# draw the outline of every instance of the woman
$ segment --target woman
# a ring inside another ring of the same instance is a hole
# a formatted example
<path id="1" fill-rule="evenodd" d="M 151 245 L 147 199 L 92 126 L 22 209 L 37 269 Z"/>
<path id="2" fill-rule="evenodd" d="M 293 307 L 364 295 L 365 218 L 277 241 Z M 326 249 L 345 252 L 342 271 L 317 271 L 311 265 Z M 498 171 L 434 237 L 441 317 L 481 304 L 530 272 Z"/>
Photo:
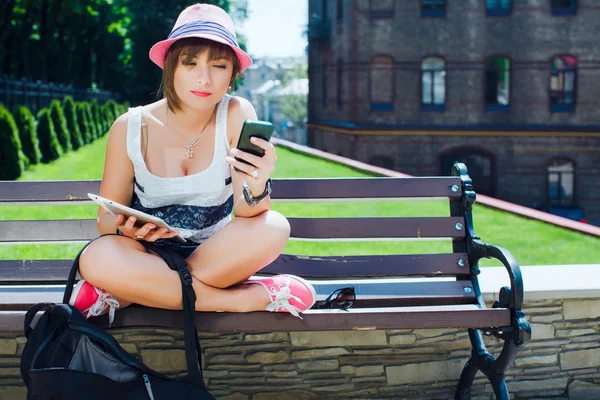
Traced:
<path id="1" fill-rule="evenodd" d="M 234 149 L 244 120 L 257 120 L 254 108 L 247 100 L 228 95 L 237 76 L 253 62 L 238 46 L 232 20 L 223 10 L 213 5 L 197 4 L 182 11 L 168 38 L 154 45 L 150 51 L 150 59 L 163 69 L 162 90 L 164 98 L 154 103 L 131 109 L 115 121 L 109 133 L 100 196 L 162 218 L 178 231 L 168 232 L 149 224 L 137 226 L 134 216 L 125 221 L 123 215 L 113 216 L 100 207 L 98 214 L 98 228 L 102 236 L 89 244 L 80 255 L 80 274 L 84 279 L 77 284 L 70 302 L 87 317 L 110 312 L 109 321 L 113 320 L 115 310 L 134 303 L 157 308 L 182 309 L 182 297 L 179 276 L 155 253 L 145 248 L 144 243 L 166 246 L 186 258 L 197 297 L 195 308 L 199 311 L 246 312 L 264 310 L 289 312 L 297 316 L 316 302 L 314 287 L 297 276 L 283 275 L 266 278 L 251 277 L 254 273 L 273 261 L 284 249 L 290 233 L 289 223 L 284 216 L 270 209 L 270 177 L 275 170 L 276 154 L 272 144 L 259 138 L 253 142 L 265 150 L 263 159 Z M 247 189 L 258 203 L 247 203 L 242 191 Z M 178 234 L 186 239 L 186 245 L 169 239 Z M 248 161 L 256 167 L 237 161 L 235 156 Z M 142 130 L 147 131 L 147 143 L 143 139 Z"/>

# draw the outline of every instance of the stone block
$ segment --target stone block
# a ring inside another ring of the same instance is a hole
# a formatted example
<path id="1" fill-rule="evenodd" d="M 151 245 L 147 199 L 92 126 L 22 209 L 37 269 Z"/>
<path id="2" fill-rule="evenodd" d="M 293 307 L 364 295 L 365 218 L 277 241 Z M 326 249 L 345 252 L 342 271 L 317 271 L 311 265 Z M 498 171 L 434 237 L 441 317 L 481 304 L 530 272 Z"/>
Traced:
<path id="1" fill-rule="evenodd" d="M 585 368 L 596 367 L 600 367 L 600 348 L 592 348 L 590 349 L 566 352 L 560 354 L 560 362 L 561 370 L 568 370 Z"/>
<path id="2" fill-rule="evenodd" d="M 248 362 L 253 363 L 266 363 L 264 364 L 273 363 L 279 363 L 288 360 L 289 356 L 285 351 L 279 351 L 277 352 L 258 352 L 250 355 L 246 358 Z"/>
<path id="3" fill-rule="evenodd" d="M 345 383 L 347 384 L 335 385 L 330 385 L 326 386 L 314 387 L 315 391 L 334 392 L 346 391 L 354 389 L 354 385 L 350 383 Z"/>
<path id="4" fill-rule="evenodd" d="M 527 367 L 531 366 L 544 365 L 553 364 L 558 361 L 558 357 L 557 353 L 552 355 L 535 356 L 527 357 L 518 357 L 515 361 L 515 365 L 518 367 Z"/>
<path id="5" fill-rule="evenodd" d="M 547 324 L 531 323 L 532 340 L 549 339 L 554 338 L 555 334 L 555 329 L 552 324 Z"/>
<path id="6" fill-rule="evenodd" d="M 418 383 L 439 381 L 448 380 L 458 380 L 466 360 L 452 360 L 448 361 L 441 361 L 403 365 L 401 366 L 390 366 L 386 367 L 387 384 L 392 385 L 413 384 Z"/>
<path id="7" fill-rule="evenodd" d="M 412 344 L 416 342 L 416 335 L 412 334 L 407 334 L 409 335 L 400 335 L 390 336 L 389 339 L 389 343 L 392 345 L 407 345 Z"/>
<path id="8" fill-rule="evenodd" d="M 322 400 L 325 398 L 320 395 L 315 394 L 307 391 L 299 390 L 292 390 L 290 391 L 281 391 L 266 393 L 259 393 L 252 396 L 252 400 L 287 400 L 291 399 L 298 400 Z"/>
<path id="9" fill-rule="evenodd" d="M 349 351 L 343 348 L 327 348 L 325 349 L 317 349 L 300 351 L 296 351 L 292 352 L 292 359 L 296 360 L 303 359 L 331 358 L 336 356 L 350 354 Z"/>
<path id="10" fill-rule="evenodd" d="M 245 342 L 268 342 L 287 341 L 289 340 L 289 336 L 287 332 L 272 332 L 274 333 L 260 334 L 247 334 L 243 337 Z"/>
<path id="11" fill-rule="evenodd" d="M 593 335 L 598 333 L 598 331 L 594 329 L 588 328 L 586 329 L 578 329 L 558 330 L 556 331 L 556 335 L 557 337 L 561 337 L 570 338 L 578 336 Z"/>
<path id="12" fill-rule="evenodd" d="M 26 386 L 4 386 L 0 388 L 0 400 L 8 400 L 25 399 L 27 394 Z"/>
<path id="13" fill-rule="evenodd" d="M 248 400 L 249 398 L 249 396 L 241 393 L 235 393 L 224 397 L 219 397 L 219 400 Z"/>
<path id="14" fill-rule="evenodd" d="M 351 366 L 342 366 L 340 370 L 341 374 L 349 374 L 359 376 L 373 376 L 380 375 L 384 373 L 384 365 L 370 365 L 368 366 L 355 367 Z"/>
<path id="15" fill-rule="evenodd" d="M 444 334 L 452 333 L 453 334 L 457 332 L 457 330 L 455 329 L 416 329 L 412 332 L 420 337 L 429 338 L 445 335 Z"/>
<path id="16" fill-rule="evenodd" d="M 581 400 L 600 399 L 600 385 L 581 381 L 575 380 L 568 386 L 568 390 L 569 400 Z"/>
<path id="17" fill-rule="evenodd" d="M 140 353 L 143 362 L 153 369 L 159 372 L 167 372 L 178 371 L 187 369 L 185 355 L 185 350 L 142 350 Z"/>
<path id="18" fill-rule="evenodd" d="M 8 338 L 8 339 L 4 338 L 0 339 L 0 355 L 16 355 L 17 349 L 17 340 Z"/>
<path id="19" fill-rule="evenodd" d="M 385 331 L 328 331 L 324 332 L 290 332 L 292 347 L 333 347 L 356 346 L 383 346 L 388 345 Z"/>
<path id="20" fill-rule="evenodd" d="M 568 381 L 568 376 L 563 378 L 551 379 L 534 380 L 522 381 L 515 381 L 507 382 L 507 388 L 511 394 L 516 394 L 520 392 L 532 392 L 539 391 L 541 387 L 545 390 L 558 389 L 566 389 Z M 486 391 L 488 391 L 488 386 L 491 391 L 491 385 L 486 385 Z"/>
<path id="21" fill-rule="evenodd" d="M 309 361 L 303 362 L 298 362 L 297 364 L 298 368 L 302 371 L 316 371 L 339 370 L 339 361 L 336 359 L 334 360 Z"/>
<path id="22" fill-rule="evenodd" d="M 234 364 L 243 362 L 243 359 L 241 354 L 228 354 L 226 355 L 219 355 L 211 356 L 209 359 L 209 363 L 212 364 L 221 364 L 219 363 L 228 364 Z"/>
<path id="23" fill-rule="evenodd" d="M 563 309 L 564 319 L 569 320 L 587 319 L 591 319 L 600 317 L 600 300 L 565 300 L 563 304 Z"/>

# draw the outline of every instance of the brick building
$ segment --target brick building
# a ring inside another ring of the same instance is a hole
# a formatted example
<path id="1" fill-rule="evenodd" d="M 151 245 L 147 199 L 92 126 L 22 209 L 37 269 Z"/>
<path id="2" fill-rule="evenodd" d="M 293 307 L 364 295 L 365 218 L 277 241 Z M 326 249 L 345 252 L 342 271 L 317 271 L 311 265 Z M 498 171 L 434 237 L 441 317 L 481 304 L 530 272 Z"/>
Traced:
<path id="1" fill-rule="evenodd" d="M 309 145 L 340 155 L 415 175 L 448 174 L 454 160 L 467 163 L 477 192 L 520 204 L 579 219 L 579 210 L 591 223 L 600 224 L 600 26 L 600 3 L 596 0 L 309 0 Z"/>

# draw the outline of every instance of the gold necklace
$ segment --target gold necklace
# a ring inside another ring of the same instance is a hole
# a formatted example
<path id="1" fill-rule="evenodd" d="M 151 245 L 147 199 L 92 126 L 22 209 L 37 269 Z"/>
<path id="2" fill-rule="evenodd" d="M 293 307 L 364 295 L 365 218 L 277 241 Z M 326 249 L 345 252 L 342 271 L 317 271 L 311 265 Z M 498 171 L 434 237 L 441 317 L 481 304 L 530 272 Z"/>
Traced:
<path id="1" fill-rule="evenodd" d="M 189 159 L 193 158 L 194 152 L 194 148 L 204 137 L 206 133 L 208 127 L 214 115 L 214 109 L 210 118 L 204 128 L 202 132 L 198 138 L 191 142 L 182 135 L 175 130 L 170 123 L 168 119 L 168 106 L 166 109 L 165 120 L 168 131 L 172 134 L 174 133 L 190 144 L 191 145 L 181 145 L 187 149 L 185 153 L 186 157 Z"/>

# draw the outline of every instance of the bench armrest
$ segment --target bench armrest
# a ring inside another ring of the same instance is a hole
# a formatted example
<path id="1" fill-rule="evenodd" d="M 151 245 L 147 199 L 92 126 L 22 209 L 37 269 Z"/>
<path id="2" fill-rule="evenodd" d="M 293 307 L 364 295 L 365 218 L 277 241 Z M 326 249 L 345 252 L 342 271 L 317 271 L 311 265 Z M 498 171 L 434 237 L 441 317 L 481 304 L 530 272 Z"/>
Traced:
<path id="1" fill-rule="evenodd" d="M 523 306 L 524 293 L 522 276 L 520 268 L 517 262 L 510 252 L 504 248 L 484 243 L 477 238 L 472 241 L 474 253 L 477 261 L 483 257 L 496 259 L 502 263 L 506 269 L 509 275 L 511 287 L 501 287 L 499 294 L 499 299 L 493 303 L 493 308 L 497 308 L 501 307 L 510 309 L 512 322 L 510 331 L 506 332 L 506 329 L 496 336 L 511 336 L 517 346 L 521 346 L 527 343 L 531 337 L 531 328 L 522 310 Z"/>

